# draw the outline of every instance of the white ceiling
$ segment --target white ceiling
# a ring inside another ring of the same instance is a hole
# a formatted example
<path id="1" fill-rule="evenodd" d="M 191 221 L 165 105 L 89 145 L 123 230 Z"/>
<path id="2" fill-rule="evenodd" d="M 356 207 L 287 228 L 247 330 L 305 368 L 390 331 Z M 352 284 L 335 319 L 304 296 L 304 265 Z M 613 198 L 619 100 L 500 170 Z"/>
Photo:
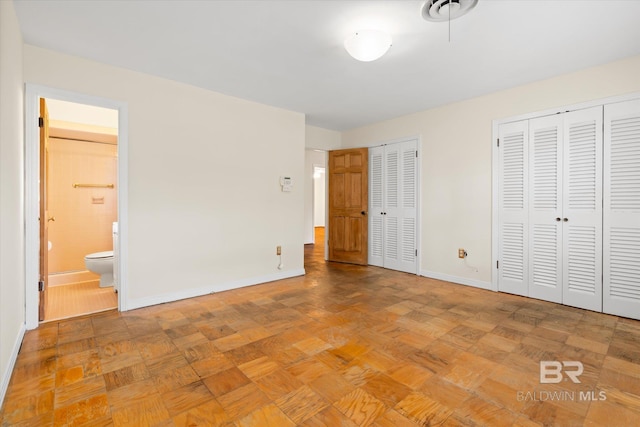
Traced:
<path id="1" fill-rule="evenodd" d="M 26 43 L 186 83 L 230 95 L 304 113 L 308 124 L 336 130 L 344 130 L 627 57 L 640 54 L 640 0 L 481 0 L 469 14 L 451 22 L 449 42 L 449 24 L 424 21 L 420 14 L 421 1 L 120 1 L 14 0 Z M 368 63 L 357 62 L 343 49 L 343 40 L 352 32 L 366 28 L 386 29 L 393 36 L 393 46 L 382 59 Z"/>

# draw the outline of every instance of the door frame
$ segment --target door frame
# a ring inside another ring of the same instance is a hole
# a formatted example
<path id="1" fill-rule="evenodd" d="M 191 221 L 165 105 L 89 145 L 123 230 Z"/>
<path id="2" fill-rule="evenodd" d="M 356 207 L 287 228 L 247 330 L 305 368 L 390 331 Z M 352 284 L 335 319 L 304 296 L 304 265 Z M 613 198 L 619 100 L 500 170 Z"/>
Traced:
<path id="1" fill-rule="evenodd" d="M 40 160 L 38 119 L 39 115 L 39 98 L 49 98 L 118 110 L 118 120 L 117 171 L 118 225 L 119 265 L 116 273 L 119 278 L 118 311 L 128 310 L 127 290 L 128 250 L 128 104 L 124 102 L 64 90 L 35 84 L 25 83 L 25 206 L 25 296 L 26 302 L 25 323 L 28 330 L 37 328 L 39 324 L 38 313 L 39 292 L 38 287 L 40 238 L 39 233 L 39 168 Z"/>

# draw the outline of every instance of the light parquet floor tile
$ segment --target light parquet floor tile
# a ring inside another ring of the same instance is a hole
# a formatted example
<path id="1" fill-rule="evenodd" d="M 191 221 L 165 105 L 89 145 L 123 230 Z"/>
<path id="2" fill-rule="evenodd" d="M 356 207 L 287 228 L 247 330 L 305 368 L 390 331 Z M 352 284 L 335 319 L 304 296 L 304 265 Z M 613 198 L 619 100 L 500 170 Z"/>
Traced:
<path id="1" fill-rule="evenodd" d="M 17 426 L 277 426 L 342 427 L 365 426 L 554 426 L 631 426 L 640 421 L 640 322 L 536 300 L 482 290 L 383 269 L 324 262 L 322 246 L 306 246 L 305 251 L 305 276 L 120 313 L 112 311 L 46 323 L 25 335 L 0 414 L 0 427 Z M 585 366 L 579 383 L 540 384 L 540 362 L 544 360 L 579 361 Z"/>

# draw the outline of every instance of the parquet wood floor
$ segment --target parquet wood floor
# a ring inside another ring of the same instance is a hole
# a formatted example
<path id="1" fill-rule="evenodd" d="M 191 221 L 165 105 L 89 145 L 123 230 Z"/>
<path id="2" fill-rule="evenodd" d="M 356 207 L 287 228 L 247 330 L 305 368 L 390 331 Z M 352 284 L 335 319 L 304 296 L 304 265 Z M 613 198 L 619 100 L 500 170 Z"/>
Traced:
<path id="1" fill-rule="evenodd" d="M 637 426 L 640 422 L 640 322 L 515 296 L 487 291 L 377 268 L 324 263 L 321 245 L 306 247 L 306 276 L 121 313 L 111 312 L 44 324 L 26 334 L 0 417 L 1 426 L 344 426 L 536 426 Z M 578 377 L 581 382 L 540 383 L 539 361 L 581 361 L 585 371 Z"/>

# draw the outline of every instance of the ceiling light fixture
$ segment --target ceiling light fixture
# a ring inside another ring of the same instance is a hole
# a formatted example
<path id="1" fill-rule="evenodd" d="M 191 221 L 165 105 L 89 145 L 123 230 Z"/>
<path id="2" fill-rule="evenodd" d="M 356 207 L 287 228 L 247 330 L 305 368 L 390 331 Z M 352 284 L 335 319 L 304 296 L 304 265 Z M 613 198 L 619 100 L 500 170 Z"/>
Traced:
<path id="1" fill-rule="evenodd" d="M 427 0 L 425 4 L 423 5 L 421 14 L 424 19 L 429 21 L 442 22 L 448 21 L 463 16 L 476 6 L 479 0 Z"/>
<path id="2" fill-rule="evenodd" d="M 367 62 L 373 61 L 380 58 L 388 51 L 391 46 L 392 42 L 391 36 L 383 31 L 377 30 L 360 30 L 347 38 L 344 42 L 344 46 L 348 53 L 354 58 L 360 61 Z"/>

